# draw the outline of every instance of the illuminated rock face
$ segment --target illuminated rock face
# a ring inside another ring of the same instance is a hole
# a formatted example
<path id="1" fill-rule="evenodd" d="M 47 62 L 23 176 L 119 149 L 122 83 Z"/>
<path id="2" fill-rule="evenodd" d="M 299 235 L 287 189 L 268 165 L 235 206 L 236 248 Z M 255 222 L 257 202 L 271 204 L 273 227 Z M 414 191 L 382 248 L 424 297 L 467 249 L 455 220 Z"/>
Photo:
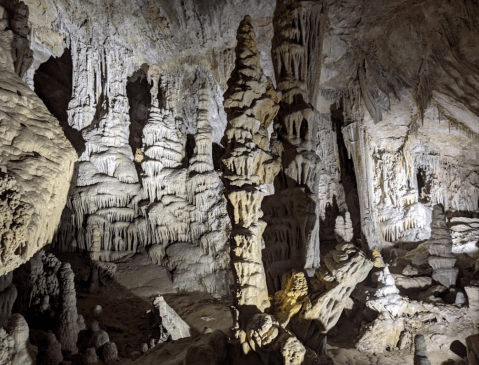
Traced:
<path id="1" fill-rule="evenodd" d="M 0 222 L 0 275 L 6 274 L 28 260 L 41 248 L 52 241 L 69 188 L 76 156 L 75 151 L 63 134 L 58 122 L 48 111 L 41 100 L 28 87 L 15 72 L 12 55 L 17 35 L 4 28 L 15 29 L 11 24 L 19 21 L 15 10 L 15 16 L 10 19 L 4 8 L 0 6 L 0 91 L 0 151 L 0 209 L 2 218 Z M 17 64 L 17 71 L 22 67 Z M 17 53 L 17 61 L 21 62 Z"/>
<path id="2" fill-rule="evenodd" d="M 233 228 L 231 235 L 231 257 L 234 277 L 236 282 L 234 292 L 237 306 L 254 306 L 261 311 L 269 307 L 268 292 L 266 285 L 266 278 L 261 257 L 261 242 L 266 223 L 261 219 L 263 215 L 261 205 L 264 195 L 260 188 L 262 184 L 271 184 L 280 169 L 279 163 L 269 150 L 268 128 L 279 109 L 278 103 L 280 96 L 275 90 L 260 68 L 255 34 L 248 17 L 241 22 L 238 30 L 236 51 L 237 59 L 235 68 L 228 83 L 229 87 L 225 94 L 224 104 L 228 119 L 224 140 L 226 152 L 222 159 L 227 199 Z"/>
<path id="3" fill-rule="evenodd" d="M 399 26 L 391 28 L 388 16 L 376 24 L 371 20 L 382 14 L 397 15 L 385 0 L 371 8 L 350 0 L 340 6 L 334 1 L 325 6 L 319 2 L 251 0 L 234 3 L 219 0 L 216 7 L 199 0 L 171 3 L 165 1 L 136 3 L 133 10 L 120 1 L 113 4 L 69 2 L 29 0 L 35 67 L 52 55 L 60 56 L 65 48 L 70 48 L 73 66 L 72 95 L 67 111 L 70 128 L 81 133 L 85 141 L 72 194 L 64 214 L 57 245 L 63 249 L 92 250 L 92 229 L 100 227 L 102 258 L 155 246 L 155 252 L 174 242 L 201 245 L 203 251 L 190 250 L 210 261 L 212 251 L 225 252 L 223 239 L 229 235 L 229 225 L 214 226 L 216 220 L 223 222 L 227 212 L 212 201 L 217 210 L 197 219 L 175 218 L 178 223 L 171 231 L 148 217 L 146 201 L 153 199 L 159 160 L 145 155 L 145 147 L 151 149 L 150 156 L 161 152 L 143 140 L 143 128 L 137 128 L 128 95 L 128 79 L 140 77 L 151 98 L 140 107 L 147 115 L 149 135 L 168 114 L 170 131 L 179 132 L 175 138 L 156 141 L 171 145 L 162 158 L 177 162 L 189 140 L 206 147 L 209 132 L 199 132 L 201 84 L 210 90 L 209 123 L 212 129 L 211 143 L 218 145 L 226 124 L 222 96 L 234 65 L 235 27 L 246 13 L 254 14 L 252 23 L 258 34 L 259 64 L 284 95 L 273 129 L 273 150 L 281 159 L 281 171 L 275 180 L 275 193 L 262 202 L 265 223 L 263 256 L 269 288 L 278 291 L 284 271 L 305 268 L 310 276 L 319 265 L 320 239 L 333 241 L 335 220 L 350 211 L 356 240 L 362 236 L 370 249 L 399 241 L 421 241 L 429 238 L 433 205 L 444 204 L 445 212 L 460 211 L 465 215 L 454 219 L 473 219 L 472 212 L 478 211 L 478 178 L 475 170 L 477 119 L 477 83 L 474 35 L 469 24 L 476 5 L 461 6 L 457 11 L 447 2 L 435 4 L 445 12 L 435 13 L 429 8 L 402 9 L 397 13 Z M 206 190 L 221 191 L 221 180 L 212 176 L 200 150 L 189 166 L 170 167 L 191 186 L 188 201 L 207 198 Z M 179 191 L 169 195 L 179 200 L 166 204 L 195 212 Z M 355 166 L 355 176 L 344 174 L 348 160 L 337 140 L 343 141 Z M 466 234 L 454 232 L 455 242 L 470 242 L 478 235 L 473 226 Z M 154 88 L 159 86 L 161 101 L 169 94 L 171 105 L 154 107 Z M 425 52 L 417 37 L 428 40 L 437 36 Z M 192 179 L 192 169 L 205 169 L 202 179 Z M 447 72 L 451 66 L 458 77 L 454 78 Z M 121 19 L 128 19 L 123 27 L 117 27 Z M 424 53 L 424 66 L 416 55 Z M 33 67 L 25 75 L 31 82 Z M 453 21 L 443 14 L 457 14 Z M 432 62 L 438 57 L 441 61 L 437 68 Z M 432 22 L 416 22 L 424 16 Z M 154 213 L 164 208 L 159 201 Z M 184 232 L 190 223 L 191 235 Z M 221 241 L 213 251 L 213 242 Z"/>
<path id="4" fill-rule="evenodd" d="M 413 340 L 408 328 L 416 324 L 400 314 L 418 318 L 429 349 L 447 348 L 449 338 L 444 328 L 464 339 L 478 322 L 477 273 L 473 273 L 471 257 L 454 258 L 457 253 L 474 253 L 479 235 L 479 144 L 479 64 L 477 35 L 479 7 L 477 1 L 425 0 L 411 7 L 408 1 L 379 0 L 372 6 L 356 0 L 335 1 L 263 0 L 226 1 L 186 0 L 90 1 L 28 0 L 31 23 L 26 23 L 27 9 L 15 0 L 0 1 L 20 6 L 0 11 L 0 100 L 1 104 L 0 203 L 4 220 L 0 222 L 0 275 L 23 263 L 53 238 L 73 173 L 74 180 L 54 245 L 64 251 L 87 251 L 92 260 L 112 260 L 135 253 L 147 254 L 153 261 L 168 268 L 176 288 L 189 291 L 200 290 L 219 296 L 227 295 L 232 281 L 238 314 L 236 334 L 245 352 L 253 350 L 266 362 L 272 348 L 285 364 L 302 362 L 307 348 L 318 350 L 346 306 L 353 311 L 351 295 L 372 269 L 371 256 L 379 275 L 379 286 L 360 304 L 380 313 L 377 320 L 363 327 L 356 347 L 365 352 L 382 352 Z M 81 136 L 78 164 L 74 172 L 74 153 L 55 121 L 18 75 L 32 87 L 35 70 L 51 56 L 63 55 L 72 55 L 71 89 L 65 111 L 67 130 Z M 34 294 L 47 307 L 50 294 L 65 292 L 66 301 L 58 312 L 65 319 L 56 330 L 63 347 L 75 352 L 75 326 L 71 271 L 64 266 L 60 283 L 57 262 L 49 293 Z M 6 279 L 0 295 L 1 321 L 6 322 L 15 301 L 24 294 Z M 451 305 L 456 285 L 465 286 L 469 301 Z M 31 52 L 23 47 L 29 42 L 34 53 L 34 65 L 30 68 Z M 405 298 L 404 293 L 417 294 L 416 301 Z M 247 306 L 255 307 L 254 314 L 243 311 Z"/>
<path id="5" fill-rule="evenodd" d="M 354 19 L 389 13 L 392 9 L 384 2 L 373 8 L 358 8 L 351 1 L 347 7 L 329 9 L 329 18 L 348 19 L 341 27 L 325 37 L 324 47 L 334 46 L 334 57 L 326 58 L 321 71 L 321 88 L 326 91 L 320 101 L 322 105 L 334 101 L 338 86 L 342 83 L 343 138 L 354 163 L 361 209 L 362 230 L 371 249 L 376 246 L 380 248 L 387 242 L 423 241 L 429 238 L 433 205 L 443 204 L 445 212 L 460 212 L 455 219 L 470 218 L 477 209 L 477 173 L 474 166 L 477 152 L 477 101 L 465 96 L 466 90 L 478 90 L 476 52 L 464 45 L 450 48 L 450 34 L 461 34 L 466 38 L 471 36 L 467 13 L 477 14 L 477 7 L 454 9 L 444 2 L 440 5 L 445 13 L 439 14 L 430 9 L 403 9 L 396 20 L 397 27 L 388 27 L 387 21 L 376 23 L 373 31 L 369 22 L 357 27 Z M 348 45 L 353 39 L 361 44 L 363 50 L 353 56 Z M 428 40 L 427 51 L 417 58 L 420 38 Z M 446 13 L 456 18 L 440 31 L 437 27 L 442 24 Z M 430 22 L 416 22 L 416 16 L 429 18 Z M 409 39 L 405 44 L 397 39 Z M 436 37 L 428 37 L 437 30 Z M 451 77 L 451 67 L 456 77 Z M 399 63 L 390 63 L 395 58 Z"/>
<path id="6" fill-rule="evenodd" d="M 274 128 L 276 139 L 273 143 L 274 151 L 281 156 L 281 172 L 275 180 L 275 194 L 266 199 L 264 205 L 268 226 L 265 232 L 265 242 L 264 259 L 268 273 L 268 279 L 272 282 L 278 282 L 283 272 L 293 267 L 307 269 L 311 274 L 319 265 L 319 172 L 321 161 L 316 153 L 319 121 L 319 114 L 309 103 L 309 83 L 314 74 L 313 69 L 320 66 L 308 63 L 308 58 L 315 50 L 319 50 L 318 39 L 312 35 L 311 30 L 314 26 L 319 26 L 321 9 L 321 4 L 312 4 L 308 2 L 289 3 L 284 1 L 279 1 L 274 21 L 275 33 L 272 52 L 278 88 L 283 94 Z M 270 290 L 279 290 L 274 285 Z"/>

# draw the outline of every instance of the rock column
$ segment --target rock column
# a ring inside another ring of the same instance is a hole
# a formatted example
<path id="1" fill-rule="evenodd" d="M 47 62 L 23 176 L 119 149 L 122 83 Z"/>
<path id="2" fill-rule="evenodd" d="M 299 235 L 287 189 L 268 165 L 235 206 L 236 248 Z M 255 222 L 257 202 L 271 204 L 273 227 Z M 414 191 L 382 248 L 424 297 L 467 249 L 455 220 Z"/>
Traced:
<path id="1" fill-rule="evenodd" d="M 442 206 L 436 205 L 433 209 L 433 213 L 431 227 L 431 238 L 429 242 L 429 250 L 430 256 L 428 260 L 429 264 L 433 269 L 432 279 L 447 287 L 455 286 L 458 274 L 458 269 L 454 267 L 456 260 L 452 253 L 452 248 L 453 242 L 448 228 L 446 222 Z"/>
<path id="2" fill-rule="evenodd" d="M 319 221 L 320 209 L 318 199 L 320 159 L 316 153 L 317 145 L 317 131 L 320 115 L 312 106 L 309 99 L 313 88 L 308 84 L 314 73 L 309 59 L 313 56 L 317 43 L 317 35 L 313 33 L 318 31 L 321 7 L 306 1 L 288 5 L 286 1 L 279 1 L 274 20 L 275 35 L 273 39 L 272 54 L 278 88 L 283 94 L 274 128 L 276 141 L 272 144 L 276 153 L 281 156 L 282 170 L 275 180 L 276 194 L 265 199 L 264 207 L 268 228 L 264 236 L 266 248 L 264 252 L 266 266 L 271 279 L 276 280 L 285 272 L 278 267 L 306 269 L 311 276 L 319 265 Z M 283 264 L 274 264 L 281 260 Z"/>
<path id="3" fill-rule="evenodd" d="M 59 271 L 61 303 L 57 320 L 56 329 L 55 333 L 62 346 L 62 351 L 69 351 L 74 354 L 78 351 L 76 345 L 78 338 L 78 315 L 76 305 L 76 294 L 74 280 L 74 274 L 69 263 L 63 263 Z"/>
<path id="4" fill-rule="evenodd" d="M 267 129 L 278 111 L 278 102 L 279 96 L 260 68 L 256 39 L 249 17 L 245 17 L 238 28 L 236 52 L 236 66 L 228 83 L 229 87 L 225 94 L 224 105 L 228 121 L 223 143 L 227 149 L 222 161 L 228 208 L 233 226 L 231 237 L 231 260 L 235 282 L 235 303 L 241 312 L 243 306 L 252 306 L 262 311 L 269 306 L 268 294 L 261 252 L 262 235 L 266 225 L 262 218 L 261 204 L 264 195 L 260 188 L 261 184 L 272 183 L 281 166 L 269 151 L 269 141 Z"/>
<path id="5" fill-rule="evenodd" d="M 414 339 L 415 350 L 414 359 L 414 365 L 431 365 L 431 363 L 428 358 L 427 355 L 427 349 L 424 336 L 422 335 L 416 335 Z"/>

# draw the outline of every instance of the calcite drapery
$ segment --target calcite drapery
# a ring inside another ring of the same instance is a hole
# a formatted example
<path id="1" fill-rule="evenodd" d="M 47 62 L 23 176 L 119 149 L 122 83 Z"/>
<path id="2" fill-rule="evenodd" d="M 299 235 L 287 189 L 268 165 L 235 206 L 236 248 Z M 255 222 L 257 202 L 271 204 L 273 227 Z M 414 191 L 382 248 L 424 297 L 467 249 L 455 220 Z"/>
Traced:
<path id="1" fill-rule="evenodd" d="M 155 262 L 166 265 L 171 271 L 176 271 L 173 280 L 175 285 L 183 289 L 196 290 L 200 288 L 216 295 L 223 295 L 227 293 L 228 276 L 227 241 L 230 225 L 226 210 L 226 202 L 220 194 L 223 188 L 218 171 L 214 171 L 212 159 L 212 132 L 208 117 L 209 104 L 211 96 L 207 84 L 201 88 L 198 106 L 197 132 L 194 137 L 195 145 L 188 168 L 184 167 L 186 135 L 184 127 L 176 117 L 172 107 L 172 95 L 165 80 L 160 84 L 155 80 L 152 89 L 152 103 L 148 120 L 143 130 L 143 152 L 145 157 L 141 164 L 144 193 L 151 203 L 143 214 L 147 217 L 138 219 L 137 223 L 145 233 L 146 241 L 154 244 L 148 248 L 150 256 Z M 199 268 L 194 274 L 196 280 L 192 281 L 190 272 L 192 264 Z M 160 106 L 159 94 L 163 98 Z"/>
<path id="2" fill-rule="evenodd" d="M 268 274 L 269 285 L 272 286 L 284 272 L 293 267 L 304 268 L 312 274 L 319 265 L 319 209 L 318 192 L 320 160 L 316 153 L 317 143 L 317 130 L 319 123 L 319 114 L 309 103 L 310 85 L 314 76 L 313 63 L 308 61 L 318 45 L 314 33 L 311 29 L 319 29 L 321 5 L 308 2 L 290 3 L 279 0 L 274 20 L 275 32 L 272 51 L 277 85 L 283 96 L 274 129 L 277 140 L 273 144 L 274 150 L 281 155 L 282 170 L 275 180 L 275 195 L 266 198 L 263 205 L 268 226 L 264 235 L 265 242 L 264 259 Z M 277 285 L 269 289 L 279 290 Z"/>
<path id="3" fill-rule="evenodd" d="M 271 183 L 279 170 L 279 163 L 269 151 L 268 128 L 279 109 L 278 104 L 279 96 L 260 68 L 256 39 L 249 17 L 245 17 L 238 28 L 236 52 L 237 56 L 236 66 L 228 83 L 229 87 L 225 95 L 224 107 L 228 117 L 228 123 L 225 133 L 224 141 L 226 152 L 222 159 L 226 192 L 233 229 L 231 236 L 231 259 L 235 281 L 235 302 L 238 307 L 253 306 L 262 311 L 269 306 L 268 293 L 261 255 L 262 235 L 266 224 L 262 219 L 261 204 L 264 194 L 260 189 L 261 184 Z"/>

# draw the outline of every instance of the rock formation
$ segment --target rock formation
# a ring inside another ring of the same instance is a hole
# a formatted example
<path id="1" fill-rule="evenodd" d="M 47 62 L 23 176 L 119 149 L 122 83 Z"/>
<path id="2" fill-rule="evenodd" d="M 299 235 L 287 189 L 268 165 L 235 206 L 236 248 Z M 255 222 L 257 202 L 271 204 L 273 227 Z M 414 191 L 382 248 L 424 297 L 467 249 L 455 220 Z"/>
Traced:
<path id="1" fill-rule="evenodd" d="M 1 277 L 0 294 L 0 326 L 5 327 L 12 313 L 13 306 L 18 294 L 16 287 L 12 282 L 13 277 L 13 273 L 11 272 Z"/>
<path id="2" fill-rule="evenodd" d="M 478 346 L 479 344 L 478 339 L 479 341 L 479 335 L 475 334 L 466 338 L 467 354 L 467 356 L 468 364 L 473 365 L 479 364 L 479 350 Z"/>
<path id="3" fill-rule="evenodd" d="M 172 340 L 177 340 L 186 337 L 190 337 L 190 329 L 189 325 L 184 322 L 181 318 L 166 302 L 164 298 L 160 295 L 153 302 L 155 317 L 157 320 L 157 325 L 161 325 L 170 335 Z"/>
<path id="4" fill-rule="evenodd" d="M 226 152 L 222 159 L 227 201 L 233 228 L 231 235 L 231 256 L 235 286 L 234 293 L 236 305 L 240 308 L 244 306 L 253 306 L 262 311 L 269 306 L 268 293 L 261 252 L 261 240 L 267 222 L 262 221 L 261 205 L 264 195 L 260 189 L 261 184 L 271 184 L 279 169 L 279 163 L 269 151 L 268 129 L 279 108 L 277 104 L 279 97 L 271 83 L 264 75 L 260 67 L 255 36 L 249 18 L 245 18 L 238 28 L 236 52 L 237 56 L 236 66 L 228 83 L 229 87 L 225 95 L 224 107 L 228 117 L 228 123 L 225 133 Z"/>
<path id="5" fill-rule="evenodd" d="M 92 114 L 81 111 L 79 107 L 69 106 L 69 122 L 71 126 L 81 131 L 86 142 L 85 149 L 79 163 L 79 179 L 68 203 L 57 240 L 57 246 L 66 251 L 85 249 L 92 252 L 99 252 L 98 256 L 108 261 L 120 255 L 147 249 L 152 259 L 159 264 L 168 266 L 169 270 L 174 273 L 174 282 L 177 287 L 188 290 L 203 290 L 220 295 L 226 295 L 229 278 L 227 271 L 227 248 L 226 244 L 229 227 L 226 210 L 226 203 L 219 193 L 222 189 L 220 177 L 213 167 L 212 156 L 212 135 L 208 125 L 209 93 L 204 87 L 199 97 L 195 140 L 197 144 L 189 162 L 185 152 L 187 137 L 185 126 L 173 108 L 172 94 L 175 86 L 167 77 L 149 77 L 141 67 L 131 78 L 114 74 L 105 76 L 109 80 L 116 80 L 112 85 L 99 85 L 92 92 L 114 98 L 116 111 L 111 109 L 97 122 Z M 143 100 L 132 102 L 126 96 L 129 85 L 141 82 L 150 102 L 145 105 Z M 135 157 L 127 139 L 129 122 L 131 133 L 137 133 Z M 123 136 L 103 145 L 107 139 L 104 133 Z M 198 269 L 194 278 L 186 271 L 194 264 Z M 129 121 L 125 112 L 128 108 L 133 119 Z M 138 121 L 139 113 L 143 119 L 142 124 Z M 112 55 L 109 62 L 118 56 Z M 87 229 L 81 228 L 85 222 Z"/>
<path id="6" fill-rule="evenodd" d="M 454 267 L 456 260 L 452 254 L 452 240 L 446 224 L 442 206 L 436 206 L 433 209 L 431 229 L 431 237 L 429 241 L 429 252 L 431 256 L 429 257 L 428 261 L 433 269 L 432 278 L 445 287 L 455 286 L 459 269 Z"/>
<path id="7" fill-rule="evenodd" d="M 143 130 L 143 148 L 146 159 L 142 161 L 141 167 L 145 174 L 142 179 L 146 193 L 151 203 L 148 209 L 148 220 L 139 221 L 139 229 L 146 229 L 145 238 L 156 244 L 149 248 L 150 257 L 156 262 L 167 265 L 171 271 L 175 271 L 175 284 L 182 288 L 194 290 L 201 286 L 209 292 L 220 294 L 226 293 L 227 277 L 226 269 L 227 265 L 226 256 L 228 248 L 226 244 L 229 224 L 226 212 L 226 203 L 221 196 L 222 185 L 217 172 L 213 170 L 211 132 L 206 114 L 209 106 L 209 92 L 204 87 L 200 97 L 195 148 L 187 169 L 183 167 L 186 133 L 177 131 L 181 128 L 170 107 L 171 103 L 171 94 L 168 90 L 161 91 L 169 86 L 164 84 L 152 87 L 154 101 L 148 121 Z M 190 269 L 192 264 L 198 266 L 196 283 L 191 281 L 191 274 L 186 272 Z M 164 106 L 160 107 L 155 93 L 165 93 Z"/>
<path id="8" fill-rule="evenodd" d="M 431 364 L 427 356 L 427 349 L 425 341 L 423 335 L 416 335 L 414 339 L 414 344 L 415 348 L 414 355 L 414 365 L 429 365 Z"/>
<path id="9" fill-rule="evenodd" d="M 479 327 L 479 287 L 471 286 L 466 286 L 464 288 L 468 298 L 469 306 L 469 314 L 475 325 Z"/>
<path id="10" fill-rule="evenodd" d="M 38 342 L 38 354 L 36 360 L 36 365 L 56 365 L 60 364 L 63 360 L 63 356 L 61 350 L 61 344 L 57 340 L 55 335 L 51 332 L 41 334 L 41 338 Z"/>
<path id="11" fill-rule="evenodd" d="M 427 363 L 425 346 L 431 363 L 452 358 L 453 343 L 468 341 L 470 362 L 475 362 L 475 338 L 479 317 L 479 146 L 479 36 L 479 3 L 474 0 L 378 0 L 373 5 L 358 0 L 120 1 L 0 0 L 0 326 L 13 319 L 23 329 L 21 345 L 6 331 L 0 330 L 0 362 L 34 362 L 34 350 L 25 342 L 25 323 L 12 311 L 22 314 L 31 330 L 31 343 L 39 346 L 38 363 L 69 361 L 91 363 L 114 361 L 129 354 L 106 302 L 138 293 L 120 281 L 151 280 L 140 296 L 149 291 L 145 303 L 164 292 L 182 303 L 208 294 L 221 299 L 214 305 L 229 306 L 226 296 L 233 290 L 234 339 L 230 342 L 215 326 L 222 321 L 210 312 L 192 320 L 190 310 L 185 310 L 192 333 L 203 333 L 202 339 L 174 332 L 185 323 L 177 316 L 159 320 L 172 310 L 159 298 L 157 326 L 134 344 L 138 364 L 150 362 L 310 364 L 324 362 L 326 352 L 337 363 L 415 362 Z M 92 315 L 85 331 L 80 311 L 96 297 L 113 323 L 102 323 Z M 141 311 L 145 298 L 133 298 L 122 306 Z M 144 327 L 144 312 L 121 323 Z M 50 252 L 37 251 L 51 243 L 47 250 L 60 250 L 61 261 Z M 145 267 L 135 267 L 143 254 Z M 90 257 L 86 269 L 81 255 Z"/>
<path id="12" fill-rule="evenodd" d="M 64 351 L 68 351 L 74 354 L 77 352 L 77 348 L 76 344 L 78 339 L 78 334 L 79 330 L 78 325 L 78 316 L 76 304 L 76 294 L 74 280 L 74 274 L 69 263 L 63 263 L 59 270 L 59 276 L 60 288 L 59 293 L 61 297 L 61 302 L 57 320 L 56 329 L 55 333 Z"/>
<path id="13" fill-rule="evenodd" d="M 267 198 L 264 203 L 265 217 L 268 226 L 264 236 L 265 240 L 264 261 L 271 281 L 278 281 L 284 271 L 293 267 L 306 268 L 311 275 L 319 265 L 319 218 L 320 208 L 318 195 L 320 160 L 316 153 L 319 121 L 319 114 L 309 103 L 309 81 L 314 74 L 313 65 L 307 62 L 312 53 L 317 50 L 319 45 L 317 38 L 311 37 L 310 28 L 318 24 L 321 5 L 308 2 L 289 4 L 285 1 L 279 1 L 274 20 L 275 34 L 272 51 L 276 79 L 279 89 L 283 94 L 277 120 L 274 126 L 277 142 L 273 142 L 274 151 L 281 156 L 281 172 L 275 180 L 275 194 Z M 277 286 L 270 290 L 279 290 Z"/>
<path id="14" fill-rule="evenodd" d="M 0 204 L 3 218 L 0 224 L 0 275 L 6 274 L 28 260 L 42 247 L 52 241 L 67 196 L 76 158 L 75 152 L 63 134 L 56 119 L 51 115 L 38 97 L 19 77 L 27 66 L 28 55 L 23 54 L 30 48 L 26 38 L 28 31 L 27 21 L 28 9 L 23 3 L 12 2 L 12 8 L 5 8 L 0 5 L 0 74 L 0 108 L 2 112 L 0 116 L 0 124 L 2 131 L 0 164 L 1 168 L 0 179 Z"/>
<path id="15" fill-rule="evenodd" d="M 318 353 L 322 351 L 324 335 L 335 326 L 348 302 L 349 297 L 357 284 L 365 279 L 374 265 L 362 252 L 349 243 L 337 244 L 336 249 L 328 253 L 324 259 L 325 265 L 316 270 L 309 295 L 297 317 L 293 318 L 288 329 L 294 333 L 302 343 Z"/>
<path id="16" fill-rule="evenodd" d="M 14 314 L 8 319 L 8 324 L 6 328 L 7 333 L 13 338 L 14 344 L 14 348 L 12 357 L 11 362 L 12 365 L 32 365 L 36 363 L 37 349 L 32 346 L 29 342 L 29 330 L 28 325 L 24 318 L 19 314 Z"/>
<path id="17" fill-rule="evenodd" d="M 236 310 L 234 334 L 246 355 L 251 349 L 259 354 L 266 362 L 271 352 L 281 355 L 284 364 L 302 364 L 306 350 L 296 338 L 282 329 L 274 317 L 262 312 L 270 306 L 265 274 L 261 256 L 261 240 L 266 224 L 262 219 L 261 205 L 264 195 L 260 188 L 262 184 L 271 184 L 280 167 L 278 162 L 269 150 L 268 128 L 278 110 L 279 96 L 263 73 L 260 67 L 256 42 L 256 37 L 251 25 L 251 17 L 245 17 L 238 27 L 236 52 L 237 56 L 236 66 L 232 73 L 224 104 L 228 119 L 225 135 L 226 152 L 222 159 L 225 187 L 233 228 L 231 235 L 231 261 L 235 282 L 234 295 Z"/>

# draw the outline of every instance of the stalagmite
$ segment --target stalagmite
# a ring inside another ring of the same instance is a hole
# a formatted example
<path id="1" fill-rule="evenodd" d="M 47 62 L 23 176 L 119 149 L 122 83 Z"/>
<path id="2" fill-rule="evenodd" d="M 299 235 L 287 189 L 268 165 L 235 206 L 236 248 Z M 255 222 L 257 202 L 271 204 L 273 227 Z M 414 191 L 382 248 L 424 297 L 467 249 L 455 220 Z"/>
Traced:
<path id="1" fill-rule="evenodd" d="M 261 258 L 261 239 L 266 224 L 262 219 L 261 203 L 264 195 L 260 189 L 260 184 L 271 183 L 279 170 L 279 163 L 270 153 L 267 138 L 267 130 L 279 108 L 277 104 L 279 96 L 263 74 L 259 65 L 255 35 L 247 17 L 240 24 L 237 36 L 238 43 L 236 49 L 237 59 L 235 68 L 228 83 L 229 87 L 225 95 L 224 105 L 228 116 L 228 123 L 225 133 L 226 153 L 222 159 L 226 191 L 225 194 L 229 202 L 233 227 L 231 235 L 231 245 L 233 273 L 235 278 L 235 302 L 239 309 L 246 306 L 253 306 L 262 311 L 269 306 L 268 294 L 265 275 Z"/>
<path id="2" fill-rule="evenodd" d="M 469 304 L 469 309 L 468 309 L 470 317 L 476 326 L 479 327 L 479 287 L 473 286 L 465 286 L 464 289 L 467 295 L 468 300 Z"/>
<path id="3" fill-rule="evenodd" d="M 431 365 L 431 363 L 428 358 L 427 355 L 427 349 L 424 337 L 423 335 L 416 335 L 414 338 L 414 348 L 415 346 L 414 355 L 414 365 Z"/>
<path id="4" fill-rule="evenodd" d="M 62 351 L 68 351 L 74 354 L 78 351 L 76 344 L 77 342 L 79 329 L 78 326 L 78 316 L 76 304 L 76 294 L 74 280 L 74 274 L 69 263 L 63 263 L 59 271 L 60 289 L 61 302 L 57 320 L 55 333 L 62 346 Z"/>
<path id="5" fill-rule="evenodd" d="M 452 254 L 452 240 L 449 231 L 447 227 L 442 206 L 435 205 L 433 209 L 433 214 L 431 226 L 431 238 L 429 242 L 429 252 L 431 256 L 428 259 L 429 264 L 433 269 L 432 279 L 447 287 L 455 286 L 459 270 L 453 266 L 455 265 L 456 259 Z"/>
<path id="6" fill-rule="evenodd" d="M 404 311 L 407 304 L 401 296 L 397 287 L 394 279 L 389 270 L 387 265 L 380 273 L 378 279 L 378 288 L 375 293 L 373 298 L 372 298 L 367 302 L 367 306 L 381 313 L 388 313 L 388 315 L 394 318 L 398 318 Z"/>
<path id="7" fill-rule="evenodd" d="M 250 22 L 250 17 L 245 17 L 238 27 L 236 53 L 237 57 L 236 66 L 228 83 L 229 87 L 225 95 L 224 107 L 229 119 L 225 134 L 226 152 L 222 160 L 226 191 L 233 228 L 231 235 L 231 259 L 235 283 L 234 296 L 237 313 L 234 326 L 235 337 L 242 345 L 245 354 L 252 350 L 267 357 L 268 345 L 278 348 L 285 364 L 302 364 L 306 350 L 295 337 L 280 329 L 276 320 L 270 314 L 261 313 L 270 306 L 265 274 L 261 257 L 261 239 L 266 224 L 262 219 L 261 203 L 264 195 L 259 186 L 265 183 L 271 184 L 279 169 L 279 162 L 270 154 L 267 136 L 267 130 L 279 108 L 277 104 L 279 97 L 259 66 L 258 51 L 256 47 L 256 38 Z"/>
<path id="8" fill-rule="evenodd" d="M 384 260 L 383 260 L 382 256 L 377 247 L 375 247 L 373 251 L 374 267 L 379 268 L 384 268 L 385 266 Z"/>
<path id="9" fill-rule="evenodd" d="M 272 300 L 273 313 L 280 325 L 286 328 L 291 318 L 301 310 L 303 303 L 307 302 L 308 288 L 305 276 L 302 272 L 297 272 L 293 271 L 291 277 L 284 277 L 282 286 L 283 290 L 276 292 Z"/>
<path id="10" fill-rule="evenodd" d="M 14 347 L 14 351 L 11 362 L 12 365 L 33 365 L 36 363 L 37 349 L 30 344 L 29 339 L 29 328 L 27 323 L 25 319 L 19 314 L 14 314 L 8 319 L 8 324 L 6 329 L 8 334 L 13 338 L 15 344 Z"/>
<path id="11" fill-rule="evenodd" d="M 191 336 L 190 330 L 190 326 L 167 304 L 164 298 L 161 295 L 154 299 L 153 305 L 154 309 L 154 314 L 157 320 L 161 319 L 161 324 L 167 331 L 171 336 L 172 340 L 176 340 L 187 337 Z"/>

